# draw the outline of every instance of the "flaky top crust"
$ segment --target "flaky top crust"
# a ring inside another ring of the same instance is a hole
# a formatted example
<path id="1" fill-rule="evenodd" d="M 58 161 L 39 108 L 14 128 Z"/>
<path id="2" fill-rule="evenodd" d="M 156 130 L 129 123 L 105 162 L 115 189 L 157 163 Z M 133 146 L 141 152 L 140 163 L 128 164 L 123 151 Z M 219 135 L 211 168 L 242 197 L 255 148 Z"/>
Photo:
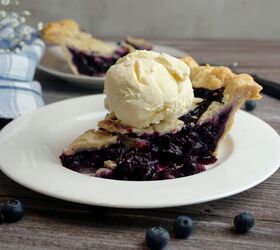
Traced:
<path id="1" fill-rule="evenodd" d="M 256 100 L 261 98 L 260 92 L 262 88 L 259 84 L 255 82 L 251 76 L 247 74 L 236 74 L 231 71 L 228 67 L 221 66 L 215 67 L 208 64 L 205 66 L 200 66 L 192 57 L 188 56 L 181 59 L 184 62 L 190 67 L 190 76 L 192 84 L 194 88 L 204 88 L 212 90 L 220 88 L 225 88 L 224 95 L 224 100 L 229 100 L 236 99 L 237 97 L 245 99 L 254 99 Z"/>
<path id="2" fill-rule="evenodd" d="M 93 52 L 94 51 L 103 55 L 110 55 L 114 51 L 114 47 L 107 44 L 102 41 L 97 39 L 93 37 L 88 33 L 82 31 L 77 23 L 74 20 L 67 19 L 57 22 L 53 22 L 48 24 L 43 28 L 42 33 L 42 38 L 47 42 L 53 44 L 57 44 L 63 46 L 73 47 L 80 50 Z"/>

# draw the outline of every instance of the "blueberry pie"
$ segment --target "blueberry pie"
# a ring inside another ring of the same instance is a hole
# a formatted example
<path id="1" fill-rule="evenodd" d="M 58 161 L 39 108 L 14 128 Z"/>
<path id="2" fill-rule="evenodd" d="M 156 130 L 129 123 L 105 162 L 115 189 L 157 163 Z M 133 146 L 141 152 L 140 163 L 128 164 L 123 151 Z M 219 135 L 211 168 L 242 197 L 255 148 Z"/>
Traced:
<path id="1" fill-rule="evenodd" d="M 98 123 L 98 128 L 89 130 L 80 136 L 64 150 L 60 157 L 63 166 L 72 170 L 80 172 L 89 172 L 98 177 L 122 180 L 158 180 L 182 177 L 205 171 L 205 165 L 213 163 L 217 160 L 217 149 L 220 143 L 226 136 L 233 122 L 235 113 L 247 99 L 260 99 L 261 87 L 247 74 L 235 74 L 228 68 L 224 67 L 200 66 L 190 57 L 179 59 L 167 55 L 149 51 L 135 51 L 118 60 L 107 72 L 104 89 L 105 97 L 105 107 L 108 111 L 106 117 Z"/>
<path id="2" fill-rule="evenodd" d="M 104 75 L 109 68 L 111 66 L 121 57 L 135 50 L 145 49 L 146 50 L 151 50 L 153 46 L 143 39 L 137 39 L 130 36 L 126 37 L 125 41 L 120 43 L 116 46 L 110 45 L 93 37 L 88 33 L 82 31 L 77 23 L 72 20 L 62 20 L 59 22 L 48 23 L 42 30 L 42 36 L 45 41 L 52 44 L 57 44 L 61 47 L 68 64 L 74 74 L 82 74 L 92 76 Z"/>

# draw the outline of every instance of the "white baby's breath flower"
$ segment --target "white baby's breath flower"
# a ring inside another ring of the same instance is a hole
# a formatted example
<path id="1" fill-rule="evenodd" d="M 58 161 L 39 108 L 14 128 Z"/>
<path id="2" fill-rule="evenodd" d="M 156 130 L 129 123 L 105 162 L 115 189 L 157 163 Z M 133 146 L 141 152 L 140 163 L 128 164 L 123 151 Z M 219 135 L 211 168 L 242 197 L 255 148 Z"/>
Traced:
<path id="1" fill-rule="evenodd" d="M 44 23 L 40 22 L 37 24 L 37 28 L 39 31 L 43 29 L 43 24 Z"/>
<path id="2" fill-rule="evenodd" d="M 19 46 L 22 47 L 24 47 L 26 45 L 24 41 L 20 41 L 22 42 L 19 42 Z"/>
<path id="3" fill-rule="evenodd" d="M 19 13 L 15 11 L 17 5 L 19 5 L 19 0 L 0 0 L 0 9 L 2 5 L 2 10 L 0 10 L 0 39 L 6 39 L 8 43 L 8 46 L 0 48 L 0 53 L 6 53 L 13 52 L 18 53 L 31 41 L 32 37 L 32 33 L 37 30 L 26 25 L 25 24 L 27 17 L 31 15 L 31 14 L 27 9 Z M 37 27 L 40 31 L 43 27 L 43 23 L 40 22 Z"/>
<path id="4" fill-rule="evenodd" d="M 4 6 L 7 6 L 11 3 L 10 0 L 1 0 L 1 4 Z"/>
<path id="5" fill-rule="evenodd" d="M 5 18 L 7 15 L 6 11 L 2 10 L 0 12 L 0 18 Z"/>
<path id="6" fill-rule="evenodd" d="M 30 16 L 31 14 L 29 11 L 25 10 L 22 12 L 23 17 L 24 16 Z"/>
<path id="7" fill-rule="evenodd" d="M 30 27 L 26 26 L 23 28 L 23 33 L 25 34 L 29 34 L 31 30 Z"/>
<path id="8" fill-rule="evenodd" d="M 22 23 L 25 23 L 26 22 L 26 18 L 22 16 L 23 17 L 19 17 L 19 21 Z"/>
<path id="9" fill-rule="evenodd" d="M 233 62 L 232 65 L 234 67 L 238 67 L 239 63 L 237 62 Z"/>
<path id="10" fill-rule="evenodd" d="M 18 20 L 19 19 L 12 19 L 11 24 L 13 28 L 15 28 L 20 24 Z"/>

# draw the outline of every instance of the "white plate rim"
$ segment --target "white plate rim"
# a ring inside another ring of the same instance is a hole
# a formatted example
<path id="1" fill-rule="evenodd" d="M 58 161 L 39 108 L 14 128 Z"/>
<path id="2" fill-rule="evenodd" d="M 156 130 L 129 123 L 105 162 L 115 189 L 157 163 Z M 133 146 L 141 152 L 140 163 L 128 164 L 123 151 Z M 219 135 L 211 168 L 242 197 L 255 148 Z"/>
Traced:
<path id="1" fill-rule="evenodd" d="M 20 131 L 20 127 L 25 123 L 33 120 L 37 117 L 42 115 L 55 109 L 70 107 L 79 103 L 91 103 L 93 98 L 99 102 L 103 101 L 104 95 L 90 96 L 75 98 L 48 105 L 13 121 L 0 132 L 0 168 L 6 175 L 20 184 L 33 190 L 56 198 L 85 204 L 111 207 L 128 208 L 155 208 L 188 205 L 210 201 L 230 196 L 242 192 L 259 184 L 273 174 L 279 167 L 280 161 L 280 157 L 274 153 L 280 150 L 280 142 L 279 135 L 268 124 L 256 117 L 243 111 L 237 113 L 237 124 L 233 128 L 233 132 L 229 135 L 234 138 L 235 129 L 238 129 L 238 121 L 244 119 L 251 124 L 257 124 L 262 127 L 266 133 L 267 140 L 262 136 L 258 140 L 272 143 L 270 146 L 266 144 L 265 150 L 266 154 L 271 152 L 270 156 L 274 157 L 270 162 L 261 168 L 257 168 L 258 175 L 255 179 L 250 176 L 250 181 L 246 183 L 246 177 L 244 183 L 244 176 L 240 175 L 236 175 L 236 171 L 229 172 L 243 184 L 239 186 L 234 183 L 230 183 L 230 185 L 235 184 L 233 189 L 221 185 L 225 190 L 214 194 L 212 193 L 203 197 L 192 197 L 191 201 L 184 198 L 184 194 L 178 193 L 178 199 L 165 200 L 161 198 L 159 199 L 155 197 L 152 201 L 147 202 L 147 199 L 141 193 L 141 196 L 144 202 L 135 200 L 131 202 L 123 197 L 119 200 L 111 197 L 111 200 L 105 199 L 98 200 L 90 198 L 86 199 L 82 197 L 67 195 L 54 189 L 41 188 L 37 181 L 36 186 L 34 183 L 28 182 L 20 176 L 14 172 L 12 168 L 8 165 L 10 159 L 7 155 L 7 148 L 11 147 L 5 143 L 16 130 Z M 136 188 L 137 192 L 141 188 L 146 187 L 145 190 L 150 190 L 151 195 L 162 194 L 161 190 L 154 190 L 151 188 L 157 188 L 167 190 L 171 187 L 182 191 L 180 186 L 184 185 L 188 188 L 190 184 L 194 184 L 193 188 L 200 187 L 194 183 L 215 180 L 215 184 L 210 185 L 217 185 L 226 183 L 224 179 L 229 180 L 231 179 L 224 175 L 223 178 L 217 179 L 217 175 L 221 177 L 221 171 L 225 173 L 222 169 L 220 164 L 220 166 L 209 171 L 188 177 L 180 178 L 172 180 L 143 182 L 123 182 L 111 180 L 107 180 L 85 176 L 63 168 L 68 174 L 76 180 L 88 182 L 87 177 L 94 181 L 88 186 L 103 185 L 105 194 L 112 189 L 109 188 L 119 188 L 117 183 L 121 183 L 128 188 Z M 256 129 L 247 129 L 246 133 L 254 132 L 251 137 L 260 129 Z M 258 158 L 259 154 L 257 154 L 257 159 L 254 159 L 254 163 L 257 164 L 259 160 L 264 160 Z M 124 191 L 125 186 L 120 189 Z M 273 151 L 267 151 L 268 148 Z M 244 157 L 244 151 L 241 156 Z M 236 152 L 240 155 L 241 152 Z M 225 168 L 226 163 L 223 163 Z M 172 194 L 177 193 L 174 191 Z M 207 188 L 213 188 L 212 186 Z"/>

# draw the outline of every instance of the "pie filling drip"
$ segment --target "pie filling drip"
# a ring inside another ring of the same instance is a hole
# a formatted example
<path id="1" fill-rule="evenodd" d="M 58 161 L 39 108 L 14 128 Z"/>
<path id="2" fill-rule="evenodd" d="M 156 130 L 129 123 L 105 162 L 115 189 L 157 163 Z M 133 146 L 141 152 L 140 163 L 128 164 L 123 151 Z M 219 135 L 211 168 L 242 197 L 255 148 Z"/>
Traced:
<path id="1" fill-rule="evenodd" d="M 117 143 L 109 145 L 108 147 L 96 150 L 78 152 L 73 155 L 67 155 L 63 154 L 60 156 L 63 166 L 75 171 L 82 172 L 89 170 L 98 177 L 122 180 L 157 180 L 177 178 L 186 176 L 201 172 L 205 170 L 205 165 L 213 163 L 217 160 L 213 154 L 222 135 L 225 129 L 226 124 L 233 107 L 227 107 L 215 116 L 208 120 L 200 124 L 199 119 L 212 102 L 222 103 L 223 99 L 223 88 L 215 90 L 210 90 L 202 88 L 196 88 L 194 91 L 195 96 L 203 99 L 196 108 L 180 118 L 186 125 L 178 132 L 161 135 L 157 133 L 151 134 L 144 134 L 139 137 L 135 134 L 119 135 Z"/>

